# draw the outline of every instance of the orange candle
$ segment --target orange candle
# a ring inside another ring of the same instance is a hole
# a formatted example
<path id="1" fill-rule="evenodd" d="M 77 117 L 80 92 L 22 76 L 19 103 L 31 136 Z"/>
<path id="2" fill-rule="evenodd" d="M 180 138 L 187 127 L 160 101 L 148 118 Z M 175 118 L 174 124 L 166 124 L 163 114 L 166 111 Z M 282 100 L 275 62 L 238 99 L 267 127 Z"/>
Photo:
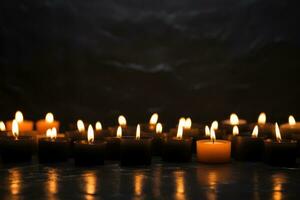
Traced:
<path id="1" fill-rule="evenodd" d="M 211 129 L 210 135 L 211 139 L 212 140 L 198 140 L 197 143 L 197 159 L 199 162 L 208 163 L 225 163 L 230 161 L 231 147 L 231 143 L 230 141 L 222 140 L 216 140 L 214 129 Z"/>
<path id="2" fill-rule="evenodd" d="M 24 119 L 22 112 L 18 111 L 15 114 L 15 120 L 18 122 L 19 132 L 28 132 L 33 130 L 33 125 L 34 125 L 33 121 L 25 120 Z M 12 121 L 7 121 L 6 124 L 7 130 L 10 131 L 12 130 L 12 122 L 14 121 L 10 120 Z"/>
<path id="3" fill-rule="evenodd" d="M 39 133 L 47 133 L 45 132 L 49 129 L 56 128 L 54 129 L 59 130 L 59 125 L 60 125 L 59 121 L 54 120 L 54 117 L 52 113 L 47 113 L 45 117 L 45 119 L 42 119 L 36 122 L 36 128 Z"/>

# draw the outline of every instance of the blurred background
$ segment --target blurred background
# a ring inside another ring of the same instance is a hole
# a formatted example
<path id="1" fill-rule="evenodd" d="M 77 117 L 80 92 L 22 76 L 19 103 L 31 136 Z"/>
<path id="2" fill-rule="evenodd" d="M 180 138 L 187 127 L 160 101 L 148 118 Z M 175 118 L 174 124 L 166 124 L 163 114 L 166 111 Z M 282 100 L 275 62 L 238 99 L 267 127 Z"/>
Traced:
<path id="1" fill-rule="evenodd" d="M 255 120 L 261 111 L 267 112 L 268 120 L 286 122 L 289 113 L 300 119 L 300 100 L 299 80 L 300 53 L 299 4 L 297 0 L 121 0 L 42 0 L 34 1 L 2 0 L 0 6 L 0 120 L 12 119 L 17 109 L 22 110 L 25 118 L 36 120 L 42 118 L 50 111 L 65 125 L 80 118 L 92 122 L 100 119 L 104 126 L 116 123 L 119 113 L 127 116 L 129 125 L 148 120 L 152 112 L 159 112 L 161 121 L 175 124 L 180 116 L 190 116 L 194 122 L 204 122 L 227 118 L 231 112 L 237 112 L 241 118 L 246 118 L 251 121 Z"/>

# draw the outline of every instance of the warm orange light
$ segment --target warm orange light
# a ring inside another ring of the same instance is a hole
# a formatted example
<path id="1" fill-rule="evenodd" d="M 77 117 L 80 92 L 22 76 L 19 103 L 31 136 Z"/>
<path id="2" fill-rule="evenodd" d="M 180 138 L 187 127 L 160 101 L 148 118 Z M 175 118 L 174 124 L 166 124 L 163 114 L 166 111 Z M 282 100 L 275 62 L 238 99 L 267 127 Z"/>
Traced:
<path id="1" fill-rule="evenodd" d="M 46 133 L 46 137 L 49 138 L 51 138 L 52 132 L 52 130 L 51 129 L 47 129 Z"/>
<path id="2" fill-rule="evenodd" d="M 12 133 L 15 138 L 18 139 L 19 133 L 19 126 L 17 120 L 13 120 L 12 125 Z"/>
<path id="3" fill-rule="evenodd" d="M 278 142 L 281 142 L 282 140 L 279 127 L 277 122 L 276 124 L 275 122 L 275 128 L 276 138 Z"/>
<path id="4" fill-rule="evenodd" d="M 136 130 L 136 139 L 140 139 L 140 125 L 138 123 Z"/>
<path id="5" fill-rule="evenodd" d="M 95 142 L 94 141 L 94 131 L 92 125 L 90 125 L 88 126 L 87 139 L 89 143 Z"/>
<path id="6" fill-rule="evenodd" d="M 15 114 L 15 120 L 19 123 L 23 121 L 24 119 L 23 115 L 21 111 L 17 111 Z"/>
<path id="7" fill-rule="evenodd" d="M 158 115 L 159 114 L 156 113 L 152 114 L 152 115 L 149 122 L 150 125 L 154 125 L 157 124 L 158 120 Z"/>
<path id="8" fill-rule="evenodd" d="M 57 130 L 54 126 L 51 130 L 51 134 L 50 138 L 53 140 L 56 139 L 57 135 Z"/>
<path id="9" fill-rule="evenodd" d="M 120 126 L 126 126 L 127 122 L 126 123 L 126 118 L 122 115 L 121 114 L 118 118 L 118 122 Z"/>
<path id="10" fill-rule="evenodd" d="M 213 143 L 216 139 L 215 131 L 216 130 L 212 129 L 210 131 L 210 138 Z"/>
<path id="11" fill-rule="evenodd" d="M 185 121 L 184 128 L 187 129 L 191 129 L 192 123 L 192 122 L 191 118 L 186 118 Z"/>
<path id="12" fill-rule="evenodd" d="M 179 124 L 177 132 L 177 137 L 178 139 L 182 139 L 183 133 L 183 126 L 180 126 Z"/>
<path id="13" fill-rule="evenodd" d="M 266 115 L 263 111 L 262 114 L 261 112 L 258 118 L 258 124 L 266 124 Z"/>
<path id="14" fill-rule="evenodd" d="M 205 126 L 205 136 L 209 137 L 210 135 L 210 130 L 208 126 Z"/>
<path id="15" fill-rule="evenodd" d="M 118 126 L 117 131 L 116 137 L 119 138 L 123 137 L 122 136 L 122 127 L 120 126 Z"/>
<path id="16" fill-rule="evenodd" d="M 6 131 L 6 127 L 4 122 L 2 121 L 0 121 L 0 131 Z"/>
<path id="17" fill-rule="evenodd" d="M 102 126 L 101 122 L 97 121 L 99 122 L 96 122 L 95 127 L 96 131 L 101 131 L 102 130 Z"/>
<path id="18" fill-rule="evenodd" d="M 296 124 L 296 120 L 295 119 L 291 114 L 288 119 L 289 123 L 289 125 L 295 125 Z"/>
<path id="19" fill-rule="evenodd" d="M 179 120 L 178 127 L 181 126 L 181 127 L 185 127 L 185 118 L 183 117 L 182 116 Z"/>
<path id="20" fill-rule="evenodd" d="M 239 131 L 238 126 L 234 126 L 233 129 L 233 134 L 234 136 L 239 134 Z"/>
<path id="21" fill-rule="evenodd" d="M 161 123 L 157 123 L 156 126 L 156 133 L 158 134 L 162 133 L 163 128 Z"/>
<path id="22" fill-rule="evenodd" d="M 83 121 L 82 120 L 78 120 L 77 123 L 77 128 L 79 132 L 84 132 L 85 131 L 85 127 Z"/>
<path id="23" fill-rule="evenodd" d="M 211 125 L 211 128 L 215 130 L 219 129 L 218 128 L 218 121 L 213 121 Z"/>
<path id="24" fill-rule="evenodd" d="M 238 125 L 239 123 L 239 119 L 237 115 L 238 114 L 232 113 L 230 116 L 230 124 L 233 125 Z"/>
<path id="25" fill-rule="evenodd" d="M 45 117 L 46 122 L 51 123 L 53 123 L 54 119 L 54 117 L 52 113 L 47 113 Z"/>
<path id="26" fill-rule="evenodd" d="M 258 136 L 258 126 L 256 125 L 253 130 L 252 133 L 252 137 L 257 138 Z"/>

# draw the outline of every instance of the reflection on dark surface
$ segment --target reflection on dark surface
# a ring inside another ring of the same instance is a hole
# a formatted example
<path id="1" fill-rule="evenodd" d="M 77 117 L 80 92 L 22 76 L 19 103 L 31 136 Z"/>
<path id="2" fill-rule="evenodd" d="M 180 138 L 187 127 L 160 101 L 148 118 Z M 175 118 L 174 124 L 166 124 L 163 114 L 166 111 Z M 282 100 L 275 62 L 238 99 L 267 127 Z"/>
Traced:
<path id="1" fill-rule="evenodd" d="M 283 187 L 283 184 L 287 183 L 286 182 L 286 178 L 284 174 L 277 174 L 272 176 L 273 188 L 272 199 L 275 200 L 280 200 L 284 199 Z M 298 192 L 297 190 L 296 192 Z"/>
<path id="2" fill-rule="evenodd" d="M 18 196 L 19 195 L 20 195 L 22 187 L 22 175 L 20 171 L 16 168 L 12 168 L 14 169 L 9 170 L 9 181 L 10 191 L 13 197 L 13 199 L 19 199 Z"/>
<path id="3" fill-rule="evenodd" d="M 183 171 L 175 171 L 173 175 L 174 176 L 175 186 L 176 190 L 175 188 L 175 199 L 178 200 L 184 200 L 186 199 L 185 186 L 186 188 L 185 183 L 185 172 Z"/>
<path id="4" fill-rule="evenodd" d="M 84 191 L 86 195 L 85 194 L 85 199 L 87 200 L 91 200 L 95 199 L 96 190 L 97 186 L 97 174 L 96 176 L 95 172 L 86 172 L 82 175 L 83 181 Z"/>

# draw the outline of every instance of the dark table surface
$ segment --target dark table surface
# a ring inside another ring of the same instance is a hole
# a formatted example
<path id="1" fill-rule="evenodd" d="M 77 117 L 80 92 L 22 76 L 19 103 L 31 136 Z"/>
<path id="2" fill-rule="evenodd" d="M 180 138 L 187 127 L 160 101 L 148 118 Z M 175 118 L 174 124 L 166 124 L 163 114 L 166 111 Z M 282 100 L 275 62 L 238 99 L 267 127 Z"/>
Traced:
<path id="1" fill-rule="evenodd" d="M 177 164 L 163 163 L 156 157 L 150 167 L 132 168 L 124 168 L 113 162 L 107 163 L 106 165 L 89 168 L 84 168 L 74 167 L 73 162 L 69 161 L 68 163 L 51 165 L 41 165 L 35 160 L 31 163 L 26 164 L 10 165 L 11 166 L 1 164 L 0 169 L 0 199 L 85 199 L 89 200 L 98 199 L 176 199 L 180 200 L 191 199 L 207 199 L 211 200 L 220 199 L 272 199 L 276 200 L 285 199 L 299 199 L 300 179 L 300 172 L 299 168 L 278 168 L 265 165 L 261 163 L 251 163 L 233 162 L 229 164 L 219 165 L 208 165 L 200 164 L 195 161 L 187 164 Z"/>

